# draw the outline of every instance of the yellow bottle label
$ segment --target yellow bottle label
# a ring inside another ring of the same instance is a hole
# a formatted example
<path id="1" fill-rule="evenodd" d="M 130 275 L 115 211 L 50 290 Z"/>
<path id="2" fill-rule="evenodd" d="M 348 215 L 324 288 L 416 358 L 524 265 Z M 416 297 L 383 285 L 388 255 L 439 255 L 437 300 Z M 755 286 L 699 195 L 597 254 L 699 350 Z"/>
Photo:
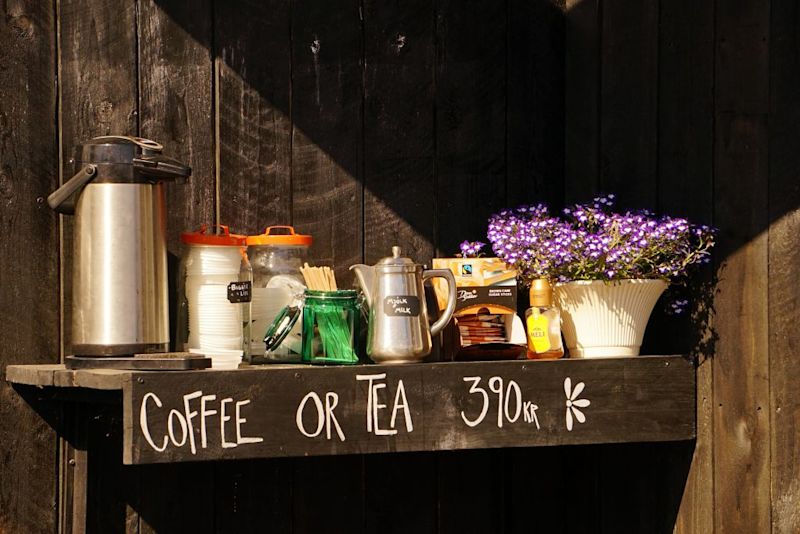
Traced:
<path id="1" fill-rule="evenodd" d="M 549 331 L 549 322 L 546 316 L 535 311 L 527 319 L 527 326 L 529 345 L 536 353 L 544 353 L 550 350 L 551 346 L 548 333 Z"/>

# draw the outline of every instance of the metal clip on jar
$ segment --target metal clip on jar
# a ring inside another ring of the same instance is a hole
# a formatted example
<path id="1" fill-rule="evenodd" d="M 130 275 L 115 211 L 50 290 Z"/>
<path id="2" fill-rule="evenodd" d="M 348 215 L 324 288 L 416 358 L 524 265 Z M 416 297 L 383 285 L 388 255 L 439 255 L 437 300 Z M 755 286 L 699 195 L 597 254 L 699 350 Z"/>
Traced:
<path id="1" fill-rule="evenodd" d="M 220 225 L 211 232 L 206 224 L 197 231 L 181 235 L 185 247 L 180 269 L 177 346 L 190 352 L 202 353 L 212 358 L 212 368 L 236 368 L 247 349 L 246 341 L 249 337 L 249 303 L 251 299 L 252 274 L 245 252 L 245 236 L 231 234 L 227 225 Z"/>
<path id="2" fill-rule="evenodd" d="M 253 272 L 253 297 L 251 305 L 251 326 L 249 338 L 249 363 L 264 363 L 297 362 L 301 361 L 301 321 L 296 322 L 287 336 L 274 346 L 267 348 L 264 339 L 274 321 L 286 307 L 301 299 L 306 287 L 300 269 L 307 257 L 308 250 L 312 242 L 312 236 L 297 234 L 292 226 L 271 226 L 266 228 L 263 234 L 247 236 L 247 253 Z"/>

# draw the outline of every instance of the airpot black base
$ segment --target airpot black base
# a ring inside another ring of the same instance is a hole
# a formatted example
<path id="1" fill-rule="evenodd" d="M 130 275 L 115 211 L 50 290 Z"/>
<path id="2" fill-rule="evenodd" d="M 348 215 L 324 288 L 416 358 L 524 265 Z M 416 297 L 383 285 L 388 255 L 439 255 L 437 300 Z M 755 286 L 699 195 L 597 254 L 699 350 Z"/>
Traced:
<path id="1" fill-rule="evenodd" d="M 160 371 L 173 370 L 185 370 L 206 369 L 211 367 L 211 359 L 203 355 L 185 352 L 135 354 L 131 356 L 115 357 L 98 357 L 66 356 L 65 361 L 65 367 L 70 370 L 89 369 L 147 370 L 156 370 Z"/>

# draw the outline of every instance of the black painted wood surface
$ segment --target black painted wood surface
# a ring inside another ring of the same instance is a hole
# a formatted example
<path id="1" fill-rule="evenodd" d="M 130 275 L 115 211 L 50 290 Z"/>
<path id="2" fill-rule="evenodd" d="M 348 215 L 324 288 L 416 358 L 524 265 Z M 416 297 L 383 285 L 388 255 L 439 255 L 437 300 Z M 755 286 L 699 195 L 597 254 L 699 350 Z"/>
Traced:
<path id="1" fill-rule="evenodd" d="M 688 440 L 694 436 L 694 371 L 692 363 L 679 357 L 644 357 L 534 362 L 449 363 L 396 366 L 364 366 L 329 368 L 293 367 L 192 372 L 132 373 L 123 380 L 124 458 L 125 464 L 168 463 L 186 461 L 494 448 L 551 445 Z"/>

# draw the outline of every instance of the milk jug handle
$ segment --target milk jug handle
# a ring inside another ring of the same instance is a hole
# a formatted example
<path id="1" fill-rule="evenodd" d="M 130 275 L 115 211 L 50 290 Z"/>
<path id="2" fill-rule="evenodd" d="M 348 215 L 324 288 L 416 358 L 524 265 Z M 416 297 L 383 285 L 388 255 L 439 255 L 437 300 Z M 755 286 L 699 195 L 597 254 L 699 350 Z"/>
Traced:
<path id="1" fill-rule="evenodd" d="M 48 196 L 47 200 L 49 207 L 57 212 L 70 215 L 74 214 L 75 206 L 74 194 L 78 191 L 96 176 L 97 170 L 96 166 L 92 164 L 87 164 L 71 178 L 55 191 Z"/>
<path id="2" fill-rule="evenodd" d="M 456 283 L 452 272 L 448 269 L 432 269 L 423 271 L 422 275 L 423 281 L 436 277 L 442 277 L 447 281 L 448 289 L 448 299 L 446 307 L 444 311 L 437 321 L 430 327 L 430 334 L 433 336 L 437 335 L 447 324 L 450 320 L 455 309 L 456 301 Z"/>

